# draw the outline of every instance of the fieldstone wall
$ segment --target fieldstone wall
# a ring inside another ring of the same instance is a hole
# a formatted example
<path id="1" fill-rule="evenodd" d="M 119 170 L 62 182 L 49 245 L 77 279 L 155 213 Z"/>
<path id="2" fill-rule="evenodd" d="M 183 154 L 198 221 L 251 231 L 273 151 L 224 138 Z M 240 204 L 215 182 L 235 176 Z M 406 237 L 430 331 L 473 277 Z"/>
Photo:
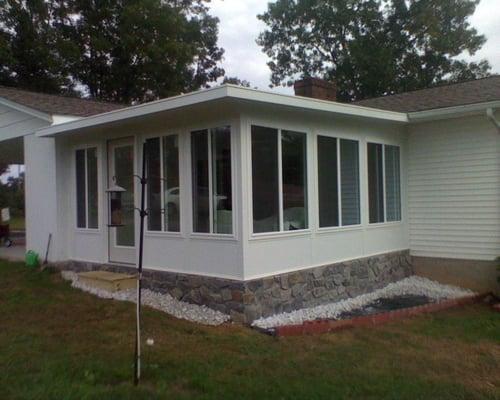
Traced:
<path id="1" fill-rule="evenodd" d="M 145 288 L 169 294 L 180 300 L 196 304 L 202 304 L 230 315 L 235 322 L 249 323 L 258 318 L 318 305 L 355 296 L 375 290 L 412 274 L 411 258 L 408 251 L 400 251 L 313 268 L 247 281 L 241 281 L 161 271 L 144 270 L 143 275 Z M 95 270 L 103 270 L 126 273 L 134 273 L 135 269 L 131 267 L 98 264 L 76 261 L 71 261 L 58 267 L 62 269 L 70 269 L 77 272 Z"/>

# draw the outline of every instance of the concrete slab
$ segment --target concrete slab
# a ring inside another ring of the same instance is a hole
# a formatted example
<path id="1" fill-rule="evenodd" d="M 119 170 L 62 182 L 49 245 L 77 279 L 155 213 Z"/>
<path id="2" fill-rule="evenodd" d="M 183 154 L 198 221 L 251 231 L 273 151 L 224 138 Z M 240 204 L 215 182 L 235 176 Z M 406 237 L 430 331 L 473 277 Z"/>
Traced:
<path id="1" fill-rule="evenodd" d="M 80 281 L 89 286 L 105 290 L 110 292 L 114 292 L 124 290 L 136 288 L 137 281 L 135 276 L 121 273 L 117 273 L 106 271 L 92 271 L 80 273 L 78 275 Z"/>
<path id="2" fill-rule="evenodd" d="M 24 244 L 21 244 L 17 245 L 15 244 L 10 247 L 5 247 L 0 245 L 0 259 L 5 259 L 9 261 L 24 261 L 25 257 L 26 249 Z"/>

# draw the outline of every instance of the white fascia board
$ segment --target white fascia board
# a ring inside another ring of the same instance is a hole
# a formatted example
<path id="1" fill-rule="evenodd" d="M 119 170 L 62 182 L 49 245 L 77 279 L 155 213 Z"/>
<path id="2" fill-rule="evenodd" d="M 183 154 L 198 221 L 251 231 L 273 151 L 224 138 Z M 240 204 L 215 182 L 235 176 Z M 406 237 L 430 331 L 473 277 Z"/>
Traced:
<path id="1" fill-rule="evenodd" d="M 35 117 L 46 121 L 52 123 L 52 117 L 51 115 L 26 106 L 20 104 L 7 99 L 2 97 L 0 97 L 0 104 L 2 104 L 8 107 L 21 112 Z"/>
<path id="2" fill-rule="evenodd" d="M 63 115 L 55 114 L 53 115 L 52 116 L 52 125 L 57 125 L 61 124 L 78 120 L 82 118 L 82 117 L 75 116 L 71 115 Z"/>
<path id="3" fill-rule="evenodd" d="M 59 134 L 120 121 L 141 117 L 157 113 L 217 100 L 225 98 L 243 100 L 297 108 L 304 110 L 328 112 L 366 118 L 370 118 L 402 123 L 408 122 L 407 114 L 402 113 L 380 110 L 346 104 L 300 97 L 267 92 L 233 85 L 225 85 L 217 87 L 168 98 L 105 113 L 45 128 L 38 131 L 36 136 L 53 136 Z"/>
<path id="4" fill-rule="evenodd" d="M 455 118 L 467 116 L 484 114 L 485 110 L 491 108 L 493 109 L 500 108 L 500 101 L 493 101 L 491 102 L 487 102 L 464 105 L 423 111 L 408 113 L 408 119 L 410 123 L 424 122 L 429 121 L 446 119 L 451 118 Z"/>

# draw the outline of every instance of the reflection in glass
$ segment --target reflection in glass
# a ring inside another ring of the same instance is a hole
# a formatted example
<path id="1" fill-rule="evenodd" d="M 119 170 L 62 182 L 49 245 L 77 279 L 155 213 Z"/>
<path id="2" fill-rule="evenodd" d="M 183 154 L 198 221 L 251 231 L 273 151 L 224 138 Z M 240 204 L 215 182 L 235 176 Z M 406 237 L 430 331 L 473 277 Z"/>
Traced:
<path id="1" fill-rule="evenodd" d="M 342 226 L 361 224 L 360 223 L 360 204 L 359 181 L 359 155 L 358 142 L 353 140 L 340 139 L 340 161 L 341 183 Z"/>
<path id="2" fill-rule="evenodd" d="M 369 211 L 369 223 L 375 223 L 384 222 L 384 210 L 383 177 L 383 165 L 382 152 L 383 146 L 380 144 L 368 143 L 367 152 L 368 150 L 368 177 Z"/>
<path id="3" fill-rule="evenodd" d="M 117 185 L 125 189 L 127 191 L 122 193 L 123 221 L 124 226 L 116 228 L 116 245 L 121 246 L 133 247 L 135 245 L 134 190 L 134 162 L 133 145 L 123 145 L 114 147 L 114 165 L 115 181 Z"/>
<path id="4" fill-rule="evenodd" d="M 318 189 L 319 211 L 319 227 L 334 227 L 339 225 L 338 204 L 338 179 L 337 170 L 338 166 L 337 155 L 337 139 L 325 136 L 318 136 L 317 141 L 318 163 Z"/>

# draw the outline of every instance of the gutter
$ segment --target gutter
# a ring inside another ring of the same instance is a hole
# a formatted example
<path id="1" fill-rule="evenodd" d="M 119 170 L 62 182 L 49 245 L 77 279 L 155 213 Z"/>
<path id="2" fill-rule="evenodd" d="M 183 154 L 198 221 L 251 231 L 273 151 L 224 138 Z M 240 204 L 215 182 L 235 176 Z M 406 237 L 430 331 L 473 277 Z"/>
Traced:
<path id="1" fill-rule="evenodd" d="M 500 108 L 500 100 L 495 101 L 479 103 L 444 108 L 408 113 L 409 122 L 422 122 L 446 119 L 451 118 L 455 118 L 474 115 L 484 115 L 485 110 L 490 109 L 495 109 Z"/>
<path id="2" fill-rule="evenodd" d="M 495 115 L 494 114 L 494 109 L 490 107 L 486 109 L 486 115 L 487 117 L 493 124 L 497 129 L 500 134 L 500 121 L 496 119 Z"/>

